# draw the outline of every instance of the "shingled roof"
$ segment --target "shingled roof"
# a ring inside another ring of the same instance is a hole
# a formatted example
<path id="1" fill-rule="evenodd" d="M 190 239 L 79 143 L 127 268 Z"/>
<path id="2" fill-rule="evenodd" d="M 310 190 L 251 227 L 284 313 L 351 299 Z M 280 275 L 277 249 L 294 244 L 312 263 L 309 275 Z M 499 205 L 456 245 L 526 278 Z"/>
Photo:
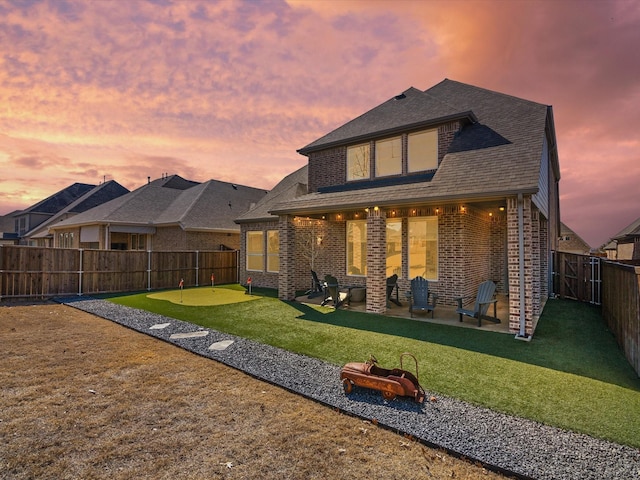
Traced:
<path id="1" fill-rule="evenodd" d="M 393 131 L 405 131 L 418 125 L 437 125 L 456 118 L 461 119 L 464 126 L 455 139 L 431 180 L 403 185 L 361 189 L 356 191 L 340 191 L 328 193 L 312 193 L 276 205 L 271 209 L 271 214 L 312 214 L 332 208 L 359 208 L 375 205 L 407 206 L 416 203 L 498 198 L 519 193 L 532 194 L 538 191 L 546 128 L 552 121 L 551 107 L 541 104 L 451 80 L 446 79 L 423 92 L 411 87 L 402 96 L 395 97 L 301 149 L 299 153 L 308 154 L 321 149 L 383 137 Z"/>
<path id="2" fill-rule="evenodd" d="M 308 170 L 308 166 L 306 165 L 296 171 L 288 175 L 282 180 L 262 199 L 252 208 L 247 212 L 236 219 L 236 223 L 248 223 L 260 221 L 277 221 L 278 217 L 270 213 L 271 208 L 276 204 L 290 200 L 306 194 L 307 192 Z"/>
<path id="3" fill-rule="evenodd" d="M 240 230 L 233 220 L 239 215 L 247 211 L 251 205 L 262 199 L 267 192 L 261 189 L 214 180 L 202 183 L 186 180 L 175 174 L 151 182 L 123 196 L 94 208 L 56 225 L 62 227 L 109 223 L 114 224 L 157 226 L 179 225 L 183 230 L 210 230 L 234 232 Z"/>

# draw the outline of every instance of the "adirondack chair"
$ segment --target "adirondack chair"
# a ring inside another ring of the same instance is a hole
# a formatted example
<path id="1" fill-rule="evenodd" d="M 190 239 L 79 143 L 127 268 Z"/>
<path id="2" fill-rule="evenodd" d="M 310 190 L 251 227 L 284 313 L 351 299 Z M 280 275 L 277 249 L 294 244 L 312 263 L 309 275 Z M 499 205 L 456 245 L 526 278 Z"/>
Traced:
<path id="1" fill-rule="evenodd" d="M 422 277 L 415 277 L 411 282 L 411 291 L 409 292 L 410 302 L 409 310 L 412 318 L 415 311 L 431 312 L 433 319 L 438 296 L 435 293 L 429 292 L 429 287 L 428 280 Z"/>
<path id="2" fill-rule="evenodd" d="M 471 298 L 469 297 L 455 297 L 458 304 L 456 311 L 459 315 L 459 321 L 463 322 L 463 316 L 475 317 L 478 321 L 479 328 L 483 319 L 494 323 L 501 323 L 500 319 L 497 318 L 497 300 L 495 297 L 496 284 L 489 280 L 480 284 L 474 305 L 473 310 L 463 308 L 463 302 L 465 298 Z M 493 317 L 486 314 L 491 304 L 493 304 Z"/>
<path id="3" fill-rule="evenodd" d="M 323 294 L 324 290 L 323 291 L 323 286 L 318 277 L 316 272 L 313 270 L 311 270 L 312 278 L 312 285 L 311 289 L 306 292 L 309 299 L 316 297 Z"/>
<path id="4" fill-rule="evenodd" d="M 386 283 L 386 287 L 387 289 L 386 294 L 387 302 L 387 306 L 389 306 L 389 302 L 392 302 L 401 307 L 402 305 L 399 299 L 397 280 L 399 275 L 395 274 L 387 278 Z M 395 298 L 392 297 L 395 289 Z"/>
<path id="5" fill-rule="evenodd" d="M 325 275 L 325 281 L 323 287 L 324 293 L 324 297 L 323 301 L 320 305 L 324 306 L 330 303 L 336 308 L 340 307 L 344 302 L 348 300 L 348 292 L 341 292 L 339 284 L 336 278 L 330 275 Z"/>

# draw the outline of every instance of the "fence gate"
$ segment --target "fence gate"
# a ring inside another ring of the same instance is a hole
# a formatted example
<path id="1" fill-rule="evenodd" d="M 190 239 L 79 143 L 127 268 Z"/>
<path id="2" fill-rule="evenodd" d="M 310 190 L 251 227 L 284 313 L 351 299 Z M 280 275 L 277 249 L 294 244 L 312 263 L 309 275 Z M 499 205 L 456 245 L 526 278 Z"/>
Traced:
<path id="1" fill-rule="evenodd" d="M 597 305 L 601 305 L 601 288 L 602 284 L 601 275 L 601 259 L 596 257 L 553 251 L 553 292 L 561 298 L 565 298 L 572 299 Z"/>

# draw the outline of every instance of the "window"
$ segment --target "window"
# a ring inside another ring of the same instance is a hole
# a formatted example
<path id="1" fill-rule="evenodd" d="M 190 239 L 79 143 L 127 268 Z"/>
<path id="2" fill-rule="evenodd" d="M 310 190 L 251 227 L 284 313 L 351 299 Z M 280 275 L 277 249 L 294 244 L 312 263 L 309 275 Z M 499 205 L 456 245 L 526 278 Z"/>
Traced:
<path id="1" fill-rule="evenodd" d="M 146 248 L 146 235 L 142 234 L 131 234 L 130 243 L 130 249 L 133 250 L 145 250 Z"/>
<path id="2" fill-rule="evenodd" d="M 438 166 L 438 136 L 437 129 L 413 133 L 408 135 L 408 172 L 415 172 L 436 169 Z"/>
<path id="3" fill-rule="evenodd" d="M 389 277 L 396 274 L 401 278 L 402 270 L 402 219 L 387 219 L 386 226 L 386 276 Z"/>
<path id="4" fill-rule="evenodd" d="M 438 216 L 432 216 L 430 217 L 421 217 L 409 218 L 408 245 L 409 278 L 413 279 L 417 276 L 421 276 L 429 280 L 438 280 Z"/>
<path id="5" fill-rule="evenodd" d="M 376 177 L 394 175 L 398 175 L 402 173 L 402 146 L 401 137 L 396 137 L 394 138 L 376 141 L 375 158 L 376 156 L 375 173 Z"/>
<path id="6" fill-rule="evenodd" d="M 367 179 L 370 178 L 370 148 L 369 144 L 363 144 L 359 145 L 353 146 L 347 148 L 347 181 Z"/>
<path id="7" fill-rule="evenodd" d="M 279 272 L 279 230 L 268 230 L 267 233 L 267 272 Z"/>
<path id="8" fill-rule="evenodd" d="M 73 232 L 67 232 L 65 233 L 59 233 L 58 237 L 59 243 L 58 247 L 61 248 L 73 248 L 74 234 Z"/>
<path id="9" fill-rule="evenodd" d="M 264 267 L 264 235 L 262 231 L 249 231 L 247 234 L 247 251 L 246 266 L 247 270 L 258 271 L 263 271 Z"/>
<path id="10" fill-rule="evenodd" d="M 347 221 L 347 275 L 367 276 L 367 225 L 366 220 Z"/>

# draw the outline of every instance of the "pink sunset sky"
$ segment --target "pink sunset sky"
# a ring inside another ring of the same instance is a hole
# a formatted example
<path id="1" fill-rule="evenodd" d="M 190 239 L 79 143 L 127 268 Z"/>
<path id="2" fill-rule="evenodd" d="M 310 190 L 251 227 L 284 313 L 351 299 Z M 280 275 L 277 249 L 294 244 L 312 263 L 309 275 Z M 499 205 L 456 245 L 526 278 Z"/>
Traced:
<path id="1" fill-rule="evenodd" d="M 131 190 L 168 172 L 199 181 L 217 179 L 268 189 L 307 161 L 296 150 L 411 86 L 423 90 L 447 78 L 553 106 L 561 170 L 561 215 L 564 222 L 595 248 L 640 216 L 640 3 L 634 0 L 406 1 L 291 0 L 287 1 L 111 0 L 0 0 L 0 215 L 26 207 L 75 182 L 95 184 L 114 179 Z"/>

